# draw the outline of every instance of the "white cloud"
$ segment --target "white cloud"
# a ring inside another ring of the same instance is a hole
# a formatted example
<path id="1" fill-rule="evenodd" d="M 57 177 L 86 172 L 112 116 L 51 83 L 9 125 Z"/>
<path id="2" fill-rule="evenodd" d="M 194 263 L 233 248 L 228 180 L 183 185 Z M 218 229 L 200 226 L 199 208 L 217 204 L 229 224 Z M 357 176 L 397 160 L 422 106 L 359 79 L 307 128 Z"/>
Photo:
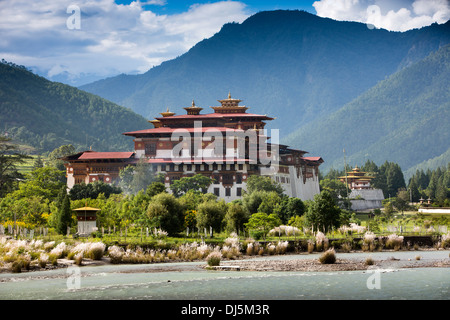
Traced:
<path id="1" fill-rule="evenodd" d="M 444 23 L 450 19 L 450 6 L 448 0 L 431 0 L 399 1 L 392 1 L 390 2 L 378 0 L 320 0 L 313 3 L 318 16 L 331 18 L 336 20 L 347 21 L 356 21 L 371 24 L 377 27 L 393 31 L 405 31 L 416 28 L 427 26 L 435 22 L 440 23 Z M 399 4 L 403 7 L 398 8 Z"/>
<path id="2" fill-rule="evenodd" d="M 149 10 L 147 5 L 165 5 L 165 0 L 134 1 L 127 5 L 118 5 L 112 0 L 82 0 L 75 2 L 71 0 L 56 1 L 52 0 L 9 0 L 0 2 L 0 57 L 12 62 L 46 71 L 49 78 L 64 73 L 75 79 L 79 74 L 94 74 L 104 77 L 115 75 L 119 73 L 141 73 L 162 62 L 182 54 L 198 42 L 213 35 L 220 30 L 223 24 L 234 21 L 241 22 L 249 16 L 243 3 L 235 1 L 224 1 L 191 6 L 188 11 L 180 14 L 166 15 L 159 15 Z M 65 22 L 71 17 L 71 11 L 67 12 L 67 8 L 75 3 L 81 10 L 80 29 L 69 30 Z"/>

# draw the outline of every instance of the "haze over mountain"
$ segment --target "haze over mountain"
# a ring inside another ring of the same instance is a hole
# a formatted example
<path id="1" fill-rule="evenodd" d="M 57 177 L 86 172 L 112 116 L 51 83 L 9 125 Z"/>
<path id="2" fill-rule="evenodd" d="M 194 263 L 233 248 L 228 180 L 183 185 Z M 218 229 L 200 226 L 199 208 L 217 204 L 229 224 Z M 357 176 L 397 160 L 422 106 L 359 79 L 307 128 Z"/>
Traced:
<path id="1" fill-rule="evenodd" d="M 123 132 L 150 126 L 146 119 L 130 110 L 99 97 L 70 86 L 48 80 L 32 73 L 23 67 L 1 61 L 0 66 L 0 117 L 1 131 L 11 137 L 15 142 L 33 147 L 39 153 L 52 150 L 64 144 L 72 144 L 77 148 L 85 150 L 91 148 L 97 151 L 133 151 L 133 143 L 131 139 L 122 135 Z"/>
<path id="2" fill-rule="evenodd" d="M 368 158 L 380 164 L 387 160 L 396 161 L 404 170 L 410 168 L 409 176 L 415 173 L 415 169 L 423 168 L 422 161 L 432 167 L 446 165 L 450 160 L 450 132 L 449 128 L 450 118 L 450 43 L 424 59 L 397 72 L 370 89 L 337 111 L 314 121 L 297 130 L 286 138 L 286 143 L 294 144 L 301 140 L 305 149 L 320 146 L 322 156 L 329 161 L 327 167 L 344 168 L 343 149 L 346 150 L 348 164 L 361 166 Z"/>

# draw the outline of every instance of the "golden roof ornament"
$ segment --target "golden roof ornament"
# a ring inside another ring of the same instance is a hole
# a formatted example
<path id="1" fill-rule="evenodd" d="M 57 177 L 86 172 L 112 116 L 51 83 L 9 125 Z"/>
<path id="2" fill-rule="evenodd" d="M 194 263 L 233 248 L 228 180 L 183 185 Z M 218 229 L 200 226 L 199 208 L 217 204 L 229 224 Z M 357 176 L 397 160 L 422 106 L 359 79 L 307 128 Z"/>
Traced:
<path id="1" fill-rule="evenodd" d="M 167 117 L 175 115 L 175 114 L 174 112 L 170 112 L 169 107 L 167 107 L 167 111 L 165 112 L 160 113 L 163 117 Z"/>
<path id="2" fill-rule="evenodd" d="M 203 108 L 197 107 L 195 104 L 194 98 L 192 101 L 192 105 L 189 107 L 184 108 L 187 112 L 188 115 L 199 115 L 200 111 L 204 109 Z"/>

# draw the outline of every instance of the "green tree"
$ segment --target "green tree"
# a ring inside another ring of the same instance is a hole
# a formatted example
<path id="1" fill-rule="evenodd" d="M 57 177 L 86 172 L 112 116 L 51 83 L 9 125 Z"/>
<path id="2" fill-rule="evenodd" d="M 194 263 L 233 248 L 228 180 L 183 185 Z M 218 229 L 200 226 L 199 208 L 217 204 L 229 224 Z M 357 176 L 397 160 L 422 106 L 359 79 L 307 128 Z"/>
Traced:
<path id="1" fill-rule="evenodd" d="M 20 183 L 18 190 L 14 191 L 13 195 L 17 198 L 36 196 L 40 196 L 46 199 L 52 200 L 56 198 L 61 188 L 65 185 L 64 181 L 65 177 L 65 173 L 52 167 L 41 167 L 43 168 L 38 168 L 32 171 L 26 175 L 26 181 Z"/>
<path id="2" fill-rule="evenodd" d="M 140 159 L 136 165 L 133 174 L 133 178 L 131 182 L 131 186 L 129 187 L 134 195 L 141 190 L 146 190 L 149 185 L 156 180 L 155 173 L 154 173 L 150 164 L 146 163 L 144 159 Z"/>
<path id="3" fill-rule="evenodd" d="M 281 224 L 281 220 L 279 218 L 276 214 L 271 214 L 269 215 L 265 213 L 255 213 L 250 216 L 248 223 L 245 223 L 246 228 L 250 231 L 257 231 L 261 232 L 265 240 L 265 237 L 268 231 L 269 231 L 273 228 Z"/>
<path id="4" fill-rule="evenodd" d="M 387 163 L 387 167 L 385 171 L 386 181 L 386 189 L 385 198 L 387 197 L 396 195 L 399 190 L 406 187 L 403 174 L 401 169 L 399 165 L 395 163 Z"/>
<path id="5" fill-rule="evenodd" d="M 416 178 L 414 177 L 413 176 L 410 180 L 409 186 L 408 187 L 408 191 L 412 202 L 418 202 L 421 197 L 421 195 L 418 186 L 416 182 Z"/>
<path id="6" fill-rule="evenodd" d="M 212 230 L 216 232 L 220 232 L 222 226 L 222 222 L 224 218 L 226 211 L 226 205 L 223 199 L 218 201 L 207 201 L 202 203 L 198 206 L 197 221 L 197 227 L 202 231 L 205 227 L 209 232 L 209 228 L 212 227 Z"/>
<path id="7" fill-rule="evenodd" d="M 305 210 L 305 205 L 301 199 L 294 197 L 283 197 L 280 203 L 276 207 L 273 212 L 277 214 L 280 218 L 283 224 L 286 224 L 292 217 L 296 216 L 300 216 L 304 214 Z"/>
<path id="8" fill-rule="evenodd" d="M 166 188 L 164 184 L 160 182 L 156 181 L 154 181 L 147 187 L 146 192 L 146 193 L 150 198 L 160 193 L 166 192 Z"/>
<path id="9" fill-rule="evenodd" d="M 124 193 L 129 194 L 137 194 L 141 190 L 147 190 L 148 186 L 157 180 L 157 178 L 152 170 L 152 168 L 144 159 L 140 159 L 138 163 L 134 166 L 130 165 L 119 171 L 119 179 L 118 186 L 122 189 Z"/>
<path id="10" fill-rule="evenodd" d="M 119 187 L 123 190 L 124 193 L 129 194 L 133 193 L 132 183 L 135 169 L 133 165 L 129 165 L 119 171 L 119 179 L 118 183 Z"/>
<path id="11" fill-rule="evenodd" d="M 63 171 L 65 170 L 64 161 L 59 158 L 61 158 L 67 156 L 72 155 L 76 153 L 76 149 L 73 145 L 69 144 L 70 145 L 63 145 L 59 147 L 54 149 L 48 156 L 49 164 L 59 170 Z"/>
<path id="12" fill-rule="evenodd" d="M 18 148 L 15 144 L 11 143 L 11 139 L 0 135 L 0 198 L 5 196 L 7 193 L 11 192 L 16 189 L 18 185 L 18 181 L 24 178 L 22 174 L 18 172 L 17 166 L 26 162 L 24 161 L 30 157 L 18 151 Z"/>
<path id="13" fill-rule="evenodd" d="M 325 179 L 320 181 L 320 186 L 321 190 L 325 190 L 329 192 L 337 204 L 344 208 L 350 208 L 351 202 L 347 199 L 351 192 L 347 185 L 339 180 L 335 179 Z"/>
<path id="14" fill-rule="evenodd" d="M 173 193 L 177 197 L 179 197 L 191 190 L 200 191 L 198 192 L 206 193 L 209 186 L 212 182 L 212 179 L 201 174 L 197 174 L 191 177 L 183 177 L 180 179 L 173 181 L 170 187 Z"/>
<path id="15" fill-rule="evenodd" d="M 234 232 L 243 228 L 245 223 L 249 220 L 249 216 L 248 212 L 242 204 L 236 202 L 232 202 L 228 204 L 226 213 L 224 219 L 225 224 L 225 228 L 227 232 Z"/>
<path id="16" fill-rule="evenodd" d="M 184 221 L 184 208 L 172 194 L 164 193 L 160 193 L 151 198 L 146 212 L 149 220 L 152 226 L 161 228 L 166 231 L 171 235 L 173 235 L 179 232 L 183 229 Z"/>
<path id="17" fill-rule="evenodd" d="M 262 198 L 262 200 L 258 208 L 258 212 L 263 212 L 269 214 L 274 213 L 275 208 L 279 205 L 282 200 L 282 199 L 278 193 L 274 191 L 264 191 L 265 195 Z"/>
<path id="18" fill-rule="evenodd" d="M 277 193 L 281 196 L 282 195 L 284 191 L 281 185 L 272 179 L 268 176 L 267 176 L 252 175 L 248 177 L 247 182 L 247 193 L 250 194 L 255 191 L 265 191 L 269 192 L 273 191 Z"/>
<path id="19" fill-rule="evenodd" d="M 202 202 L 203 202 L 203 194 L 200 192 L 196 190 L 189 190 L 184 194 L 178 198 L 179 202 L 183 205 L 186 210 L 197 210 L 198 205 Z"/>
<path id="20" fill-rule="evenodd" d="M 435 194 L 436 201 L 437 201 L 439 205 L 443 206 L 445 201 L 448 197 L 448 189 L 444 183 L 444 175 L 441 175 L 441 176 L 438 181 Z"/>
<path id="21" fill-rule="evenodd" d="M 242 199 L 243 204 L 244 206 L 250 214 L 257 213 L 259 207 L 263 201 L 264 197 L 269 193 L 266 191 L 260 190 L 256 190 L 249 193 L 245 193 Z"/>
<path id="22" fill-rule="evenodd" d="M 67 228 L 71 226 L 72 214 L 71 210 L 70 201 L 68 194 L 66 193 L 62 200 L 62 201 L 58 209 L 58 216 L 57 220 L 56 231 L 60 234 L 66 234 L 67 232 Z"/>
<path id="23" fill-rule="evenodd" d="M 44 167 L 44 164 L 41 156 L 39 155 L 38 155 L 33 164 L 32 170 L 33 170 Z"/>
<path id="24" fill-rule="evenodd" d="M 113 184 L 105 183 L 101 181 L 97 181 L 87 184 L 83 183 L 74 185 L 70 191 L 69 190 L 69 195 L 71 200 L 78 200 L 86 198 L 96 199 L 101 193 L 107 198 L 109 198 L 111 194 L 119 194 L 122 192 L 121 188 Z"/>
<path id="25" fill-rule="evenodd" d="M 398 210 L 402 212 L 402 213 L 409 208 L 409 200 L 410 196 L 408 192 L 405 190 L 399 190 L 393 202 L 393 206 Z"/>
<path id="26" fill-rule="evenodd" d="M 331 228 L 338 228 L 340 225 L 340 218 L 341 210 L 336 204 L 331 194 L 327 191 L 322 191 L 321 193 L 314 196 L 314 200 L 308 207 L 308 209 L 305 215 L 306 219 L 308 225 L 312 226 L 315 230 L 319 230 L 324 232 L 324 233 L 328 232 Z"/>

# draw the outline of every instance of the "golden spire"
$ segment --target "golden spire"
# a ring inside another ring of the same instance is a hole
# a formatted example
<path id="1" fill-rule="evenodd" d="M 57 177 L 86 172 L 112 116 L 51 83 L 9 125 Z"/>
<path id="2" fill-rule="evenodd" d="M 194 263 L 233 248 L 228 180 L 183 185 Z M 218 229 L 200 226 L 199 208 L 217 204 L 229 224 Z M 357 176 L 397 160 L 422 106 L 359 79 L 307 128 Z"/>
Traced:
<path id="1" fill-rule="evenodd" d="M 188 115 L 199 115 L 200 111 L 204 109 L 203 108 L 197 107 L 195 104 L 194 98 L 192 101 L 192 105 L 189 107 L 184 108 L 187 112 Z"/>
<path id="2" fill-rule="evenodd" d="M 164 117 L 166 117 L 175 115 L 175 114 L 174 112 L 170 112 L 169 109 L 169 107 L 167 107 L 167 111 L 165 112 L 159 113 Z"/>
<path id="3" fill-rule="evenodd" d="M 228 99 L 231 99 L 231 95 L 230 90 L 228 94 Z"/>

